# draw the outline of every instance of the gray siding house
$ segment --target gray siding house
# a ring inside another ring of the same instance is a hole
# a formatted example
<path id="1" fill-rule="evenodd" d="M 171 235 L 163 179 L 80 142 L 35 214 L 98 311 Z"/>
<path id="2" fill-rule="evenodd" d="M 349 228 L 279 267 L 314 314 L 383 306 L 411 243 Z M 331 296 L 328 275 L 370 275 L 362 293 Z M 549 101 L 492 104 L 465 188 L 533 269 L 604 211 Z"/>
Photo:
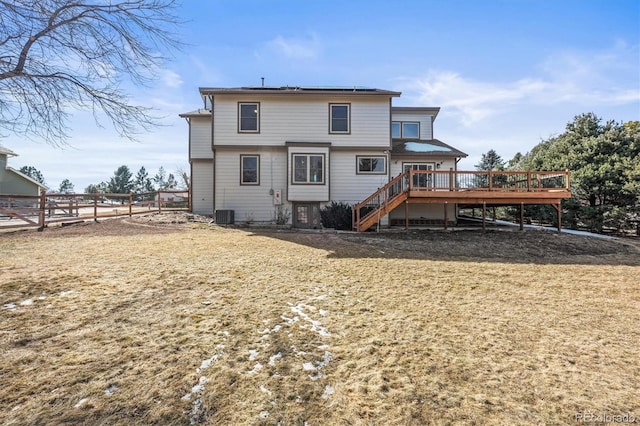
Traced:
<path id="1" fill-rule="evenodd" d="M 8 166 L 8 157 L 17 156 L 16 153 L 0 145 L 0 194 L 24 195 L 35 196 L 40 195 L 42 191 L 46 190 L 46 187 L 28 176 Z"/>
<path id="2" fill-rule="evenodd" d="M 188 121 L 189 157 L 191 171 L 192 211 L 197 214 L 214 215 L 218 211 L 232 211 L 236 222 L 288 223 L 296 227 L 320 227 L 319 209 L 332 201 L 354 204 L 363 200 L 387 183 L 393 177 L 409 169 L 418 170 L 455 169 L 458 160 L 466 154 L 434 138 L 433 125 L 440 108 L 393 107 L 393 100 L 402 94 L 393 91 L 367 88 L 313 87 L 260 87 L 200 88 L 202 108 L 179 115 Z M 443 208 L 432 205 L 410 205 L 409 216 L 437 221 L 444 218 Z M 383 226 L 404 218 L 407 210 L 402 208 L 381 219 Z M 455 205 L 451 205 L 448 217 L 455 218 Z"/>

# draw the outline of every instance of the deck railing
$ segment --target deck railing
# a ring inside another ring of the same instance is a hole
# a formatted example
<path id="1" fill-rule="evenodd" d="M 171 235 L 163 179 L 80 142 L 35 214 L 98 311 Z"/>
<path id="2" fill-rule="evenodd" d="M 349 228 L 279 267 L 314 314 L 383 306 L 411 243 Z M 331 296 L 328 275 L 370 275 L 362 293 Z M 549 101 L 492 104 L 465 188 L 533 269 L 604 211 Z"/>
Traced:
<path id="1" fill-rule="evenodd" d="M 530 192 L 539 192 L 562 189 L 570 190 L 570 171 L 464 171 L 450 170 L 446 171 L 436 170 L 410 170 L 407 176 L 409 191 L 495 191 Z"/>
<path id="2" fill-rule="evenodd" d="M 372 221 L 372 216 L 376 215 L 380 217 L 388 213 L 389 205 L 396 205 L 401 196 L 405 198 L 412 192 L 442 191 L 517 192 L 540 192 L 566 190 L 570 191 L 570 170 L 560 171 L 460 171 L 451 169 L 447 170 L 409 170 L 396 176 L 387 184 L 379 189 L 363 201 L 353 206 L 352 216 L 354 230 L 360 230 L 363 223 Z"/>

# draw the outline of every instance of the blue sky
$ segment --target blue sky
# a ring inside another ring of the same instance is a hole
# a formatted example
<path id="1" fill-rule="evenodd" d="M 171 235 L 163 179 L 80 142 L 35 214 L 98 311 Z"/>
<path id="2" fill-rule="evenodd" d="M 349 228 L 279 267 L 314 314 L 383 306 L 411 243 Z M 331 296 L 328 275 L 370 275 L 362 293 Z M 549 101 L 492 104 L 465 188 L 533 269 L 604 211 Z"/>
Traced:
<path id="1" fill-rule="evenodd" d="M 64 178 L 70 179 L 78 192 L 91 183 L 107 180 L 120 165 L 127 164 L 134 173 L 143 165 L 153 174 L 161 166 L 172 172 L 178 169 L 188 170 L 186 123 L 176 114 L 201 107 L 198 86 L 234 87 L 259 84 L 262 76 L 268 85 L 367 86 L 403 92 L 393 105 L 442 107 L 434 126 L 435 137 L 469 154 L 460 164 L 461 169 L 473 169 L 483 152 L 494 149 L 507 160 L 517 152 L 525 153 L 542 140 L 563 132 L 566 124 L 580 113 L 593 112 L 607 120 L 625 121 L 640 120 L 640 1 L 551 0 L 475 1 L 352 1 L 184 0 L 178 14 L 186 21 L 179 34 L 186 45 L 160 73 L 158 81 L 148 88 L 130 88 L 136 102 L 155 107 L 164 118 L 165 126 L 132 142 L 117 137 L 108 127 L 96 128 L 89 114 L 77 111 L 71 124 L 74 130 L 70 146 L 61 149 L 7 135 L 1 143 L 20 154 L 9 161 L 13 168 L 31 164 L 42 171 L 49 186 L 55 189 Z"/>

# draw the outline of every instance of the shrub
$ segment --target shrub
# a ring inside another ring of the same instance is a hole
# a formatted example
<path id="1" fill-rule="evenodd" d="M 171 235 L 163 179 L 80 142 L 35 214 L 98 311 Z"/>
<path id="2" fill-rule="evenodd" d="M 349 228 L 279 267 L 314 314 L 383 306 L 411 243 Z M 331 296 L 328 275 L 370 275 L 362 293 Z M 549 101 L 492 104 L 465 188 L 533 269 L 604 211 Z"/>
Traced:
<path id="1" fill-rule="evenodd" d="M 333 228 L 339 230 L 352 230 L 352 209 L 350 205 L 346 203 L 332 201 L 330 204 L 320 209 L 320 213 L 322 225 L 326 228 Z"/>

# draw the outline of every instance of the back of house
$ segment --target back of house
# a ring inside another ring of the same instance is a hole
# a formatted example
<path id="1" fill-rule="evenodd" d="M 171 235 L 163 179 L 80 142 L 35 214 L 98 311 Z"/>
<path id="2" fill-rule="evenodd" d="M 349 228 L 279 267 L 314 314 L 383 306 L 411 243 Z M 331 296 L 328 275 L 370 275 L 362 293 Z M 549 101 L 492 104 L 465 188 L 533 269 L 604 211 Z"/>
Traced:
<path id="1" fill-rule="evenodd" d="M 291 224 L 295 227 L 320 228 L 320 208 L 332 201 L 354 204 L 363 200 L 388 183 L 392 177 L 410 169 L 417 170 L 455 169 L 458 159 L 467 155 L 433 137 L 433 123 L 438 113 L 438 108 L 393 107 L 391 102 L 401 94 L 395 91 L 357 87 L 260 87 L 200 88 L 204 108 L 179 115 L 189 122 L 189 157 L 191 168 L 192 209 L 195 213 L 214 216 L 223 222 Z M 408 209 L 397 209 L 389 215 L 391 222 L 403 220 L 408 212 L 414 218 L 440 222 L 445 214 L 431 205 L 415 205 Z M 381 224 L 389 224 L 389 217 L 381 217 Z M 449 218 L 455 218 L 452 204 Z"/>

